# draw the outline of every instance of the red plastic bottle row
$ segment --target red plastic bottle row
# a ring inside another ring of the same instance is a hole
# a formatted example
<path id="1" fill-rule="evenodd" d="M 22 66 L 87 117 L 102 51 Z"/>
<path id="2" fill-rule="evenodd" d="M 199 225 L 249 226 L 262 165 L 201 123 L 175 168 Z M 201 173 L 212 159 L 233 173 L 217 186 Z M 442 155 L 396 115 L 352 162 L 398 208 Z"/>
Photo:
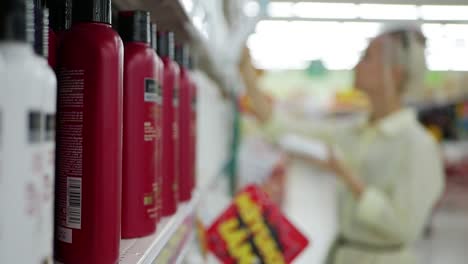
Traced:
<path id="1" fill-rule="evenodd" d="M 69 30 L 66 17 L 70 12 L 69 1 L 52 1 L 51 12 L 51 51 L 50 64 L 56 67 L 58 78 L 58 97 L 56 183 L 56 212 L 55 259 L 63 264 L 86 263 L 118 263 L 120 239 L 141 237 L 154 233 L 160 217 L 173 215 L 177 210 L 178 203 L 190 200 L 195 184 L 196 112 L 195 107 L 196 88 L 189 75 L 188 51 L 184 48 L 180 49 L 179 65 L 174 62 L 174 35 L 170 32 L 159 32 L 156 41 L 155 26 L 150 25 L 149 13 L 142 11 L 119 12 L 118 34 L 111 28 L 111 0 L 73 0 L 72 24 Z"/>

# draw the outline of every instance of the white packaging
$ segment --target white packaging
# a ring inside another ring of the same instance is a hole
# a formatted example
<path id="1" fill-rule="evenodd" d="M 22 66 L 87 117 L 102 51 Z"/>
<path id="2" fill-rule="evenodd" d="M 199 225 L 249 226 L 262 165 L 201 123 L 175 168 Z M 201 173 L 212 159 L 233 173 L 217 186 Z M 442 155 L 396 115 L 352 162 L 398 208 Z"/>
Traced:
<path id="1" fill-rule="evenodd" d="M 305 138 L 301 136 L 293 134 L 287 134 L 280 139 L 279 144 L 282 149 L 290 153 L 300 155 L 304 157 L 308 157 L 319 160 L 326 161 L 329 159 L 329 151 L 327 147 L 323 142 L 318 140 Z"/>
<path id="2" fill-rule="evenodd" d="M 276 149 L 260 136 L 247 136 L 243 138 L 239 148 L 238 161 L 238 174 L 237 185 L 238 189 L 241 189 L 247 185 L 252 184 L 262 184 L 268 181 L 272 174 L 275 168 L 282 160 L 281 152 Z"/>
<path id="3" fill-rule="evenodd" d="M 34 55 L 32 48 L 29 44 L 18 42 L 1 42 L 0 47 L 0 54 L 3 59 L 4 69 L 0 77 L 2 105 L 2 164 L 1 168 L 0 217 L 0 263 L 43 263 L 49 259 L 52 252 L 53 200 L 51 195 L 53 191 L 53 173 L 54 169 L 47 165 L 45 152 L 50 150 L 50 145 L 44 144 L 45 134 L 45 112 L 52 111 L 49 96 L 56 87 L 56 82 L 52 72 L 47 67 L 43 60 Z"/>

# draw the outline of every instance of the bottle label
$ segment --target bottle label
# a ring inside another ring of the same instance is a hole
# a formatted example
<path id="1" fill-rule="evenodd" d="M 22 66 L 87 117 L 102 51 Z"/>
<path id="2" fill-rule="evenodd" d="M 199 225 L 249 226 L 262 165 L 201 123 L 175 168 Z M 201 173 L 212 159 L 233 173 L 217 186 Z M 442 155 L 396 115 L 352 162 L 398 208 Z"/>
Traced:
<path id="1" fill-rule="evenodd" d="M 157 219 L 158 213 L 156 201 L 157 195 L 155 191 L 157 168 L 158 134 L 158 127 L 160 116 L 160 110 L 162 103 L 162 88 L 158 80 L 146 78 L 145 81 L 145 91 L 144 95 L 145 107 L 144 130 L 144 135 L 145 147 L 144 151 L 147 163 L 152 165 L 147 168 L 146 174 L 147 172 L 153 180 L 151 184 L 151 188 L 147 189 L 142 198 L 142 202 L 146 210 L 148 218 L 153 219 Z"/>
<path id="2" fill-rule="evenodd" d="M 42 116 L 40 111 L 31 111 L 29 112 L 28 123 L 28 127 L 29 125 L 28 132 L 28 138 L 29 142 L 33 144 L 41 141 L 41 134 L 42 136 L 41 125 L 42 121 L 41 120 L 41 116 Z"/>
<path id="3" fill-rule="evenodd" d="M 162 103 L 162 89 L 161 84 L 157 81 L 153 79 L 146 78 L 145 80 L 145 84 L 144 89 L 145 87 L 144 97 L 144 101 L 147 102 L 154 102 L 160 104 Z"/>
<path id="4" fill-rule="evenodd" d="M 67 182 L 67 226 L 71 228 L 81 229 L 81 212 L 82 190 L 82 183 L 81 178 L 73 177 L 68 177 Z"/>
<path id="5" fill-rule="evenodd" d="M 72 238 L 72 229 L 66 228 L 59 226 L 57 228 L 57 239 L 60 241 L 67 243 L 72 243 L 73 239 Z"/>
<path id="6" fill-rule="evenodd" d="M 59 109 L 59 116 L 58 120 L 61 124 L 61 128 L 57 137 L 57 141 L 60 145 L 57 154 L 60 159 L 57 169 L 57 198 L 58 210 L 57 223 L 62 226 L 74 229 L 81 229 L 82 213 L 82 191 L 83 184 L 82 180 L 83 172 L 83 136 L 84 78 L 85 70 L 60 70 L 59 77 L 60 94 L 58 103 Z M 68 239 L 59 239 L 67 243 Z"/>
<path id="7" fill-rule="evenodd" d="M 47 114 L 45 118 L 45 140 L 48 141 L 54 141 L 55 139 L 55 132 L 56 126 L 55 128 L 56 122 L 55 118 L 56 118 L 55 114 Z"/>
<path id="8" fill-rule="evenodd" d="M 159 182 L 154 182 L 152 188 L 153 186 L 153 191 L 152 196 L 154 200 L 154 207 L 147 210 L 150 218 L 157 219 L 159 216 L 162 204 L 161 203 L 161 196 L 160 187 L 161 183 Z"/>

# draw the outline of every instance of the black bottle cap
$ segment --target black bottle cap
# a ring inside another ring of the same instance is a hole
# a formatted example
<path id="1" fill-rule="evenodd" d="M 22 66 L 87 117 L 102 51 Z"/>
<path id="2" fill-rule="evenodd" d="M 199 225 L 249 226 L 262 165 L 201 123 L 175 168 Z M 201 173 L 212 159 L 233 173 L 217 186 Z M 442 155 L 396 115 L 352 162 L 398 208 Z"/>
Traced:
<path id="1" fill-rule="evenodd" d="M 174 33 L 172 32 L 162 31 L 158 31 L 157 38 L 157 51 L 158 55 L 162 58 L 164 57 L 168 57 L 173 60 L 174 58 Z"/>
<path id="2" fill-rule="evenodd" d="M 187 45 L 183 44 L 177 44 L 175 48 L 175 59 L 178 64 L 183 67 L 187 69 L 188 69 L 189 65 L 189 49 Z"/>
<path id="3" fill-rule="evenodd" d="M 49 18 L 49 10 L 45 6 L 45 0 L 34 0 L 34 26 L 33 24 L 34 37 L 33 46 L 36 53 L 37 54 L 46 58 L 47 58 L 48 54 Z"/>
<path id="4" fill-rule="evenodd" d="M 71 25 L 71 0 L 48 0 L 45 5 L 49 8 L 50 18 L 50 27 L 56 32 L 60 31 L 64 31 L 69 29 Z"/>
<path id="5" fill-rule="evenodd" d="M 157 25 L 155 23 L 151 23 L 150 26 L 150 45 L 155 52 L 157 52 Z"/>
<path id="6" fill-rule="evenodd" d="M 100 23 L 111 24 L 112 17 L 111 6 L 111 0 L 73 0 L 72 5 L 72 23 L 81 22 L 95 22 Z"/>
<path id="7" fill-rule="evenodd" d="M 0 0 L 0 40 L 8 40 L 26 42 L 32 43 L 34 39 L 34 9 L 32 1 L 28 0 Z"/>
<path id="8" fill-rule="evenodd" d="M 150 43 L 150 16 L 149 12 L 143 11 L 123 11 L 119 12 L 118 21 L 118 31 L 121 37 L 124 42 L 139 42 Z"/>
<path id="9" fill-rule="evenodd" d="M 35 13 L 34 18 L 35 16 L 34 37 L 34 41 L 33 46 L 36 53 L 41 56 L 46 58 L 48 57 L 49 39 L 49 10 L 46 8 L 42 8 L 40 5 L 35 7 Z"/>

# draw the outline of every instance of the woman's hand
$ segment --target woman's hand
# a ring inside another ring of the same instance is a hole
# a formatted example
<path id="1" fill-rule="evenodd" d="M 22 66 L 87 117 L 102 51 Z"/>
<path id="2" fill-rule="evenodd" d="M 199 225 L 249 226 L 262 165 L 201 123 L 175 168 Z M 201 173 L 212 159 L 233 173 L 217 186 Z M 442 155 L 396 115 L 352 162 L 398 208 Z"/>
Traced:
<path id="1" fill-rule="evenodd" d="M 356 198 L 360 198 L 360 197 L 365 190 L 365 184 L 360 179 L 356 177 L 350 169 L 338 158 L 335 152 L 332 147 L 328 146 L 328 159 L 326 160 L 319 159 L 307 156 L 307 157 L 295 154 L 293 154 L 294 157 L 299 158 L 319 168 L 330 172 L 337 176 L 340 180 L 344 182 L 348 188 L 352 191 Z"/>

